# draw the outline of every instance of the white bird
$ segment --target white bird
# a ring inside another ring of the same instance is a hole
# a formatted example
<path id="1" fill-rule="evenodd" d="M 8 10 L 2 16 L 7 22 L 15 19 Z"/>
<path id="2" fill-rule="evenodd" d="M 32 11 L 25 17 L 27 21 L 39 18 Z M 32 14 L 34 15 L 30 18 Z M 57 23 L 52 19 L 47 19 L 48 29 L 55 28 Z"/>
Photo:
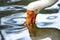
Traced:
<path id="1" fill-rule="evenodd" d="M 30 25 L 31 23 L 35 23 L 36 19 L 36 17 L 39 12 L 40 11 L 45 8 L 48 7 L 49 7 L 56 3 L 58 0 L 38 0 L 33 2 L 32 2 L 28 4 L 27 9 L 27 14 L 26 21 L 26 25 Z"/>

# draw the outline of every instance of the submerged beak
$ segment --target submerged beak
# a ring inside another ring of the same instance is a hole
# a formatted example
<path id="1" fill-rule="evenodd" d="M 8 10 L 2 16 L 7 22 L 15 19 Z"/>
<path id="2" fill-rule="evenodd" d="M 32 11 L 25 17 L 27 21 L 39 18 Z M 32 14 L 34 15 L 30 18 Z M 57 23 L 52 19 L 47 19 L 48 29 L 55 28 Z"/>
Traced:
<path id="1" fill-rule="evenodd" d="M 26 25 L 30 25 L 31 23 L 35 23 L 36 17 L 36 13 L 34 11 L 28 10 L 27 9 L 27 14 L 26 21 Z"/>

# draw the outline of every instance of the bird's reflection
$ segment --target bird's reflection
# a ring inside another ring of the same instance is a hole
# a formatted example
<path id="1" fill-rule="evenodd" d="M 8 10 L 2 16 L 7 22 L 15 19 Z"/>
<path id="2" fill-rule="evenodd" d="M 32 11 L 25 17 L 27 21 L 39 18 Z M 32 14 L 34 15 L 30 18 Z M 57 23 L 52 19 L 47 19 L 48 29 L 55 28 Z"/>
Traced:
<path id="1" fill-rule="evenodd" d="M 29 30 L 31 38 L 34 40 L 37 40 L 42 39 L 48 37 L 52 39 L 53 40 L 60 40 L 59 36 L 60 37 L 59 35 L 60 31 L 60 30 L 59 30 L 52 28 L 38 28 L 36 24 L 32 24 L 32 25 L 27 26 Z"/>

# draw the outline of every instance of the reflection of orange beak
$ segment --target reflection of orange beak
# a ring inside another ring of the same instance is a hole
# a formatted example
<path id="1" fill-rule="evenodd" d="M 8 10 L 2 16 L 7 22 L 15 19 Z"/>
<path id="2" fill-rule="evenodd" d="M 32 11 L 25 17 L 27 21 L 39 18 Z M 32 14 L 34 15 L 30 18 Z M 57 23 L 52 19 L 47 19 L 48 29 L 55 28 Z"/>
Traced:
<path id="1" fill-rule="evenodd" d="M 31 23 L 35 23 L 36 17 L 36 13 L 34 11 L 28 10 L 27 9 L 27 14 L 26 21 L 26 25 L 30 25 Z"/>

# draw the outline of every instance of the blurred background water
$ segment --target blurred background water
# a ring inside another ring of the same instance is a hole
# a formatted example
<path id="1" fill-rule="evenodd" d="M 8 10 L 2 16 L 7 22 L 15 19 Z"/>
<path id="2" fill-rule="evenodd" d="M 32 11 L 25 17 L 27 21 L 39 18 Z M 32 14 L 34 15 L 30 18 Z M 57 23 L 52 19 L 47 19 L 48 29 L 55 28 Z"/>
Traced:
<path id="1" fill-rule="evenodd" d="M 26 20 L 26 9 L 28 4 L 31 2 L 36 0 L 0 0 L 0 34 L 1 34 L 1 37 L 0 38 L 1 40 L 31 40 L 29 36 L 29 32 L 28 32 L 28 29 L 24 26 L 24 24 Z M 60 13 L 60 7 L 59 6 L 60 6 L 60 0 L 58 2 L 52 6 L 41 11 L 41 14 L 55 14 L 56 13 L 58 14 Z M 41 23 L 41 22 L 36 22 L 38 28 L 38 26 L 41 26 L 42 27 L 42 26 L 46 26 L 47 25 L 50 26 L 50 24 L 54 24 L 50 22 L 51 23 L 43 22 Z M 47 19 L 51 20 L 52 19 L 58 18 L 55 16 L 52 17 L 52 16 L 47 18 Z M 16 39 L 14 39 L 14 34 L 18 37 Z M 27 35 L 28 37 L 26 37 L 26 32 L 28 35 Z M 60 31 L 58 31 L 57 33 L 60 33 Z M 25 36 L 23 36 L 24 33 L 25 33 Z M 13 35 L 13 36 L 9 36 L 9 35 Z M 12 38 L 8 38 L 8 36 Z M 58 15 L 60 17 L 60 15 Z M 10 30 L 12 30 L 11 32 Z M 20 34 L 22 35 L 20 36 Z M 18 39 L 19 37 L 20 39 Z M 38 17 L 37 20 L 38 20 Z M 16 35 L 19 35 L 19 36 Z M 16 30 L 16 29 L 18 29 Z M 7 31 L 7 30 L 9 30 Z M 21 32 L 21 31 L 23 31 Z M 10 33 L 12 33 L 10 34 Z M 16 34 L 16 33 L 18 33 Z M 44 29 L 43 29 L 44 30 Z M 9 34 L 9 35 L 8 35 Z M 40 34 L 41 35 L 41 34 Z M 20 37 L 19 36 L 20 36 Z M 60 37 L 60 36 L 59 36 Z M 8 39 L 7 38 L 8 38 Z M 24 39 L 25 38 L 25 39 Z"/>

